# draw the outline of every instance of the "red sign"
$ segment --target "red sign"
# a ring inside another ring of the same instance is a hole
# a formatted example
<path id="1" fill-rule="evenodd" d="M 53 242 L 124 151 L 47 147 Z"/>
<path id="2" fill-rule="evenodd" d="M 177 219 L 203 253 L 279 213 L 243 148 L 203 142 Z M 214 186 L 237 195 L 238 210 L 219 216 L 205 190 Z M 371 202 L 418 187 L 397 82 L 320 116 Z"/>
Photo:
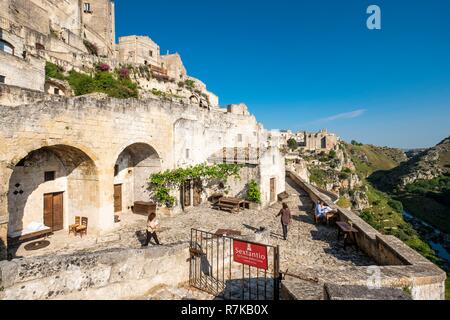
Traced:
<path id="1" fill-rule="evenodd" d="M 235 240 L 233 241 L 234 253 L 234 261 L 242 264 L 247 265 L 261 269 L 267 270 L 268 268 L 267 250 L 267 246 L 245 242 L 243 241 Z"/>

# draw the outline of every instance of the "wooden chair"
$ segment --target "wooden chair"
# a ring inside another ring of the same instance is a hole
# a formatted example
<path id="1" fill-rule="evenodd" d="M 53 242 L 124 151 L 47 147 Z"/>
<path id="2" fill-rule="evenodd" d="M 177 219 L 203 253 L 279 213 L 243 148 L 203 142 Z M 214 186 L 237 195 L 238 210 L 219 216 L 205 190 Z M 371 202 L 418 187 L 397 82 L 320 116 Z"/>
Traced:
<path id="1" fill-rule="evenodd" d="M 79 225 L 76 229 L 76 234 L 80 234 L 81 238 L 83 235 L 87 235 L 88 223 L 88 218 L 84 217 L 82 217 L 81 220 L 81 225 Z"/>
<path id="2" fill-rule="evenodd" d="M 81 224 L 81 218 L 80 216 L 76 216 L 75 219 L 75 223 L 69 226 L 69 236 L 72 232 L 73 233 L 76 235 L 76 228 L 80 226 Z"/>

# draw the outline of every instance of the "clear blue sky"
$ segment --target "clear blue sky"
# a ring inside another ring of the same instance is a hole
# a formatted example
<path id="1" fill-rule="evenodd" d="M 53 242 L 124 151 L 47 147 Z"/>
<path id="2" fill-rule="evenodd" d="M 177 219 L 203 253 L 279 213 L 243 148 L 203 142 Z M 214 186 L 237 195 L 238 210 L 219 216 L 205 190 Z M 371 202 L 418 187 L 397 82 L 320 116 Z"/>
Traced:
<path id="1" fill-rule="evenodd" d="M 117 35 L 148 35 L 161 46 L 162 53 L 179 51 L 190 75 L 197 77 L 205 82 L 210 90 L 219 95 L 221 104 L 245 102 L 260 122 L 270 129 L 315 130 L 325 127 L 339 134 L 346 140 L 355 139 L 366 143 L 407 148 L 432 146 L 450 134 L 450 0 L 378 0 L 374 1 L 358 0 L 224 0 L 158 1 L 116 0 Z M 367 30 L 367 7 L 372 4 L 380 5 L 382 12 L 382 30 Z"/>

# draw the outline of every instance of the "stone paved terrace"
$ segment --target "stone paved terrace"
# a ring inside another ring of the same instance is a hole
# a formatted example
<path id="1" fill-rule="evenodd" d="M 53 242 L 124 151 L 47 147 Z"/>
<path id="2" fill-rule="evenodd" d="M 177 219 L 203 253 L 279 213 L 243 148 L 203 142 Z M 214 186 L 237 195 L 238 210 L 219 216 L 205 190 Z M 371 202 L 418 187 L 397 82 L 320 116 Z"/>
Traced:
<path id="1" fill-rule="evenodd" d="M 305 298 L 318 298 L 323 292 L 323 283 L 336 280 L 352 282 L 353 269 L 374 265 L 373 261 L 362 252 L 351 247 L 344 250 L 342 246 L 342 241 L 337 242 L 337 228 L 323 225 L 315 225 L 309 212 L 312 205 L 310 198 L 288 178 L 286 188 L 290 196 L 286 201 L 289 205 L 294 216 L 289 235 L 288 241 L 283 241 L 280 223 L 280 218 L 275 217 L 281 208 L 280 202 L 262 211 L 248 210 L 235 214 L 213 210 L 206 204 L 201 207 L 192 209 L 182 215 L 160 219 L 162 228 L 159 234 L 160 241 L 164 244 L 171 244 L 189 241 L 191 228 L 195 228 L 205 231 L 214 232 L 221 228 L 237 230 L 241 231 L 244 236 L 253 236 L 255 228 L 265 227 L 270 230 L 269 245 L 279 245 L 281 254 L 280 258 L 281 270 L 297 275 L 304 275 L 308 277 L 319 277 L 320 281 L 319 285 L 305 281 L 302 285 L 305 293 Z M 107 248 L 139 248 L 143 239 L 146 221 L 145 217 L 134 215 L 124 215 L 121 222 L 113 232 L 100 236 L 89 235 L 83 238 L 70 236 L 65 232 L 61 232 L 50 237 L 51 246 L 38 251 L 25 251 L 22 244 L 15 252 L 16 257 L 30 257 L 53 254 L 65 254 L 81 251 L 95 251 Z M 358 276 L 359 278 L 362 272 L 357 272 Z"/>

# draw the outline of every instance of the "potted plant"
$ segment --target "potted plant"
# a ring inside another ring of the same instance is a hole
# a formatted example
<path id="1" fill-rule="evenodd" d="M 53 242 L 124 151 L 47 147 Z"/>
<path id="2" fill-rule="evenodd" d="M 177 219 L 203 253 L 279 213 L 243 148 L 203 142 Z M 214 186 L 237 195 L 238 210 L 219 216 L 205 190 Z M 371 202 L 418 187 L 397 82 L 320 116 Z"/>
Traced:
<path id="1" fill-rule="evenodd" d="M 247 199 L 250 203 L 250 209 L 256 210 L 260 208 L 261 200 L 261 195 L 260 188 L 258 184 L 255 180 L 251 180 L 248 184 L 247 193 Z"/>

